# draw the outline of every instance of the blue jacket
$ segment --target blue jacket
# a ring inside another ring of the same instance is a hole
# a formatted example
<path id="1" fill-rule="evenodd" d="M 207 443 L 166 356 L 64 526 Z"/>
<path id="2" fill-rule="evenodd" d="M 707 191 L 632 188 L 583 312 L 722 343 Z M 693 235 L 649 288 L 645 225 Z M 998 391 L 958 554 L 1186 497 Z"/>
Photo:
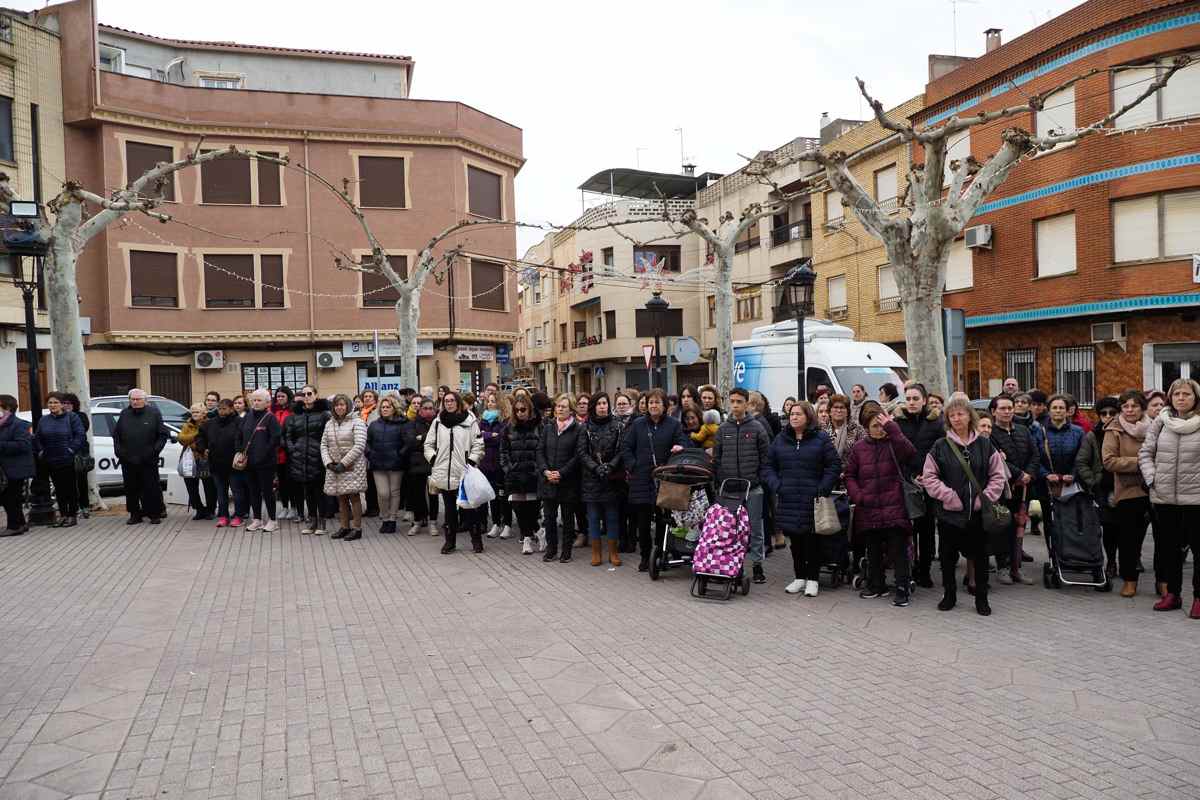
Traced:
<path id="1" fill-rule="evenodd" d="M 36 433 L 36 438 L 42 459 L 50 467 L 62 467 L 73 463 L 75 454 L 83 452 L 86 439 L 83 427 L 78 415 L 72 412 L 63 412 L 59 414 L 45 414 L 40 418 Z"/>
<path id="2" fill-rule="evenodd" d="M 690 447 L 691 443 L 678 420 L 666 414 L 655 425 L 649 415 L 637 417 L 626 430 L 622 444 L 624 454 L 623 463 L 629 477 L 628 503 L 634 504 L 654 505 L 656 500 L 656 491 L 653 478 L 653 470 L 656 465 L 667 465 L 672 446 Z"/>
<path id="3" fill-rule="evenodd" d="M 375 471 L 403 471 L 406 467 L 408 458 L 404 433 L 404 428 L 409 424 L 406 417 L 398 420 L 394 414 L 391 418 L 380 418 L 375 420 L 368 426 L 366 452 L 369 468 Z"/>
<path id="4" fill-rule="evenodd" d="M 31 433 L 31 424 L 10 414 L 0 426 L 0 465 L 10 481 L 19 481 L 33 477 L 36 471 L 34 459 L 34 439 Z"/>
<path id="5" fill-rule="evenodd" d="M 1076 457 L 1083 441 L 1084 433 L 1082 428 L 1067 421 L 1061 428 L 1055 428 L 1052 422 L 1041 427 L 1042 437 L 1036 437 L 1039 450 L 1039 458 L 1041 465 L 1040 477 L 1045 478 L 1048 474 L 1074 475 Z"/>
<path id="6" fill-rule="evenodd" d="M 842 467 L 833 442 L 824 431 L 808 429 L 798 442 L 790 426 L 783 429 L 771 444 L 763 474 L 764 481 L 779 500 L 775 516 L 777 526 L 787 532 L 808 532 L 814 527 L 814 501 L 816 497 L 830 495 L 841 473 Z"/>

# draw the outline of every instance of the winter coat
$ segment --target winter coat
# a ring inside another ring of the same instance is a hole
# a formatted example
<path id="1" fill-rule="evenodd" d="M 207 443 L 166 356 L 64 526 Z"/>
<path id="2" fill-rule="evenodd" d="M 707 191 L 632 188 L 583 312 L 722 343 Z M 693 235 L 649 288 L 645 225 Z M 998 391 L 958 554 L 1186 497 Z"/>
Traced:
<path id="1" fill-rule="evenodd" d="M 542 425 L 539 444 L 536 452 L 539 483 L 538 494 L 541 499 L 555 499 L 561 502 L 573 503 L 580 501 L 581 465 L 578 452 L 582 426 L 577 419 L 572 418 L 569 425 L 562 431 L 558 430 L 557 420 L 550 420 Z M 560 472 L 560 481 L 552 484 L 543 473 L 548 470 Z"/>
<path id="2" fill-rule="evenodd" d="M 1113 474 L 1113 484 L 1114 502 L 1119 504 L 1122 500 L 1145 498 L 1147 494 L 1138 462 L 1138 458 L 1144 439 L 1140 440 L 1127 433 L 1118 417 L 1111 420 L 1103 429 L 1102 460 L 1104 469 Z M 1147 420 L 1147 431 L 1150 424 Z"/>
<path id="3" fill-rule="evenodd" d="M 302 402 L 294 403 L 291 416 L 287 418 L 283 432 L 283 444 L 288 456 L 288 475 L 292 480 L 300 483 L 319 482 L 323 485 L 325 477 L 325 467 L 321 452 L 321 442 L 325 427 L 331 415 L 327 401 L 318 398 L 310 409 L 306 409 Z"/>
<path id="4" fill-rule="evenodd" d="M 1113 475 L 1105 469 L 1102 455 L 1104 431 L 1102 429 L 1085 434 L 1076 458 L 1074 475 L 1084 490 L 1090 493 L 1103 508 L 1109 505 L 1109 495 L 1113 494 L 1114 484 Z"/>
<path id="5" fill-rule="evenodd" d="M 340 463 L 345 469 L 341 473 L 327 468 L 324 485 L 324 493 L 332 497 L 362 493 L 367 489 L 365 448 L 367 441 L 367 426 L 357 414 L 350 413 L 340 421 L 331 416 L 326 424 L 321 440 L 321 459 L 326 465 Z"/>
<path id="6" fill-rule="evenodd" d="M 667 465 L 673 446 L 689 447 L 690 443 L 678 420 L 665 415 L 656 423 L 648 415 L 635 418 L 634 422 L 624 429 L 622 445 L 623 452 L 622 463 L 628 475 L 629 486 L 628 501 L 630 505 L 654 505 L 656 501 L 656 490 L 653 471 L 656 466 Z"/>
<path id="7" fill-rule="evenodd" d="M 498 479 L 502 477 L 500 458 L 501 443 L 508 424 L 499 418 L 492 422 L 480 419 L 479 425 L 484 447 L 484 454 L 479 466 L 480 470 L 492 480 Z"/>
<path id="8" fill-rule="evenodd" d="M 1085 433 L 1093 431 L 1093 425 L 1090 419 L 1082 409 L 1078 409 L 1070 421 L 1081 428 Z"/>
<path id="9" fill-rule="evenodd" d="M 763 471 L 763 479 L 778 501 L 775 516 L 776 525 L 786 532 L 810 532 L 814 525 L 814 501 L 817 497 L 830 495 L 842 472 L 842 465 L 832 441 L 826 433 L 816 428 L 806 430 L 798 441 L 793 430 L 789 425 L 771 442 Z"/>
<path id="10" fill-rule="evenodd" d="M 169 438 L 167 429 L 164 425 L 160 411 L 152 405 L 148 404 L 139 409 L 127 405 L 120 413 L 112 433 L 114 454 L 118 460 L 130 465 L 138 465 L 146 463 L 157 463 L 159 453 L 163 450 Z"/>
<path id="11" fill-rule="evenodd" d="M 1083 441 L 1084 433 L 1083 429 L 1067 421 L 1060 427 L 1055 427 L 1053 422 L 1041 427 L 1042 435 L 1039 456 L 1041 464 L 1041 478 L 1052 474 L 1074 476 L 1076 458 Z"/>
<path id="12" fill-rule="evenodd" d="M 951 430 L 934 444 L 926 458 L 921 480 L 926 491 L 937 503 L 938 520 L 957 528 L 966 528 L 970 514 L 980 510 L 983 502 L 950 446 L 952 441 L 958 446 L 988 500 L 994 503 L 1001 497 L 1007 480 L 1003 456 L 990 440 L 971 431 L 968 441 L 964 442 Z"/>
<path id="13" fill-rule="evenodd" d="M 739 421 L 731 415 L 719 427 L 713 454 L 716 481 L 718 486 L 725 480 L 749 480 L 752 489 L 764 481 L 763 472 L 772 442 L 763 424 L 753 418 L 744 417 Z"/>
<path id="14" fill-rule="evenodd" d="M 930 410 L 927 405 L 918 415 L 911 415 L 902 404 L 895 411 L 894 418 L 902 433 L 914 447 L 915 452 L 906 465 L 908 478 L 922 473 L 927 455 L 935 443 L 945 435 L 944 421 L 941 415 Z"/>
<path id="15" fill-rule="evenodd" d="M 532 420 L 526 423 L 514 422 L 508 425 L 501 439 L 500 464 L 504 477 L 507 494 L 535 494 L 538 490 L 538 478 L 540 474 L 537 465 L 541 423 L 537 421 Z"/>
<path id="16" fill-rule="evenodd" d="M 286 421 L 293 413 L 290 407 L 284 407 L 272 406 L 272 413 L 280 427 L 281 435 L 280 446 L 278 447 L 277 460 L 277 464 L 283 464 L 287 462 L 287 451 L 282 442 L 282 431 L 285 429 Z"/>
<path id="17" fill-rule="evenodd" d="M 1028 427 L 1014 420 L 1010 431 L 994 423 L 991 437 L 992 441 L 1003 453 L 1011 478 L 1015 484 L 1023 475 L 1028 474 L 1032 478 L 1037 478 L 1039 471 L 1038 467 L 1039 459 L 1035 441 Z"/>
<path id="18" fill-rule="evenodd" d="M 278 461 L 278 450 L 281 439 L 281 429 L 275 416 L 268 410 L 249 410 L 242 419 L 238 431 L 238 450 L 246 452 L 247 458 L 246 465 L 247 469 L 261 469 L 276 465 Z"/>
<path id="19" fill-rule="evenodd" d="M 719 424 L 715 423 L 705 423 L 696 431 L 689 433 L 689 438 L 693 441 L 693 446 L 705 449 L 710 449 L 715 447 L 717 433 L 719 429 Z"/>
<path id="20" fill-rule="evenodd" d="M 842 444 L 838 444 L 838 429 L 834 427 L 832 421 L 820 425 L 820 429 L 824 431 L 834 443 L 839 458 L 845 466 L 849 453 L 856 443 L 867 435 L 865 429 L 850 417 L 845 424 L 845 434 Z M 902 458 L 901 464 L 907 463 Z"/>
<path id="21" fill-rule="evenodd" d="M 431 479 L 439 491 L 457 491 L 468 463 L 476 466 L 482 459 L 484 447 L 478 422 L 473 414 L 468 412 L 462 421 L 450 427 L 443 422 L 441 415 L 434 419 L 425 438 L 423 451 L 426 459 L 431 465 Z"/>
<path id="22" fill-rule="evenodd" d="M 31 430 L 31 424 L 10 413 L 0 425 L 0 465 L 10 482 L 23 480 L 33 477 L 36 472 L 34 457 L 35 442 Z"/>
<path id="23" fill-rule="evenodd" d="M 868 436 L 861 439 L 851 448 L 844 466 L 845 480 L 850 501 L 855 504 L 855 525 L 857 530 L 878 530 L 888 528 L 911 529 L 899 466 L 908 463 L 916 451 L 893 420 L 884 426 L 886 437 L 878 440 Z"/>
<path id="24" fill-rule="evenodd" d="M 578 453 L 582 468 L 581 495 L 584 502 L 605 504 L 618 503 L 626 491 L 621 469 L 623 461 L 622 437 L 624 432 L 622 423 L 610 415 L 604 418 L 605 422 L 600 423 L 593 417 L 582 427 L 578 440 Z M 605 475 L 599 474 L 601 465 L 606 469 Z"/>
<path id="25" fill-rule="evenodd" d="M 409 424 L 405 418 L 394 413 L 388 418 L 379 417 L 367 426 L 367 434 L 366 455 L 368 468 L 374 471 L 403 471 L 407 462 L 403 430 Z"/>
<path id="26" fill-rule="evenodd" d="M 75 455 L 82 452 L 85 439 L 84 431 L 76 413 L 63 411 L 58 414 L 46 414 L 41 417 L 35 435 L 42 459 L 50 468 L 58 468 L 73 464 Z"/>
<path id="27" fill-rule="evenodd" d="M 214 474 L 226 477 L 231 474 L 233 457 L 237 449 L 237 438 L 241 420 L 234 414 L 209 419 L 201 429 L 197 438 L 197 447 L 203 439 L 203 447 L 208 456 L 210 470 Z"/>
<path id="28" fill-rule="evenodd" d="M 1151 425 L 1139 453 L 1139 465 L 1143 476 L 1150 489 L 1150 500 L 1156 504 L 1182 505 L 1193 506 L 1200 505 L 1200 413 L 1195 413 L 1188 419 L 1179 418 L 1171 408 L 1165 408 Z"/>
<path id="29" fill-rule="evenodd" d="M 410 479 L 417 478 L 428 478 L 431 468 L 424 455 L 424 442 L 430 426 L 430 421 L 417 417 L 401 427 L 407 461 L 406 474 Z"/>

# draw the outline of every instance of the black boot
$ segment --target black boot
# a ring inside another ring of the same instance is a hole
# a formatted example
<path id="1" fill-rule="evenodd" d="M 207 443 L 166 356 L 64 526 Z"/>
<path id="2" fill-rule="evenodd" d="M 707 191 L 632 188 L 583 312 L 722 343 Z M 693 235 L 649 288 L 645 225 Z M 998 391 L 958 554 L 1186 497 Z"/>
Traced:
<path id="1" fill-rule="evenodd" d="M 572 555 L 572 549 L 574 541 L 573 537 L 567 534 L 564 538 L 563 545 L 561 549 L 561 554 L 559 559 L 560 563 L 567 563 L 571 561 Z"/>
<path id="2" fill-rule="evenodd" d="M 342 527 L 330 536 L 331 539 L 341 539 L 347 536 L 350 532 L 349 528 Z"/>
<path id="3" fill-rule="evenodd" d="M 362 538 L 362 533 L 361 529 L 352 529 L 347 535 L 343 537 L 343 541 L 353 541 L 358 540 Z"/>
<path id="4" fill-rule="evenodd" d="M 940 611 L 948 611 L 954 608 L 956 601 L 956 590 L 952 585 L 944 589 L 943 597 L 940 601 L 937 606 Z"/>
<path id="5" fill-rule="evenodd" d="M 472 549 L 475 554 L 484 552 L 483 541 L 483 536 L 481 531 L 476 528 L 471 532 Z"/>
<path id="6" fill-rule="evenodd" d="M 446 554 L 456 551 L 456 546 L 457 530 L 450 526 L 443 526 L 445 540 L 440 552 Z"/>
<path id="7" fill-rule="evenodd" d="M 977 584 L 975 599 L 975 605 L 977 613 L 982 616 L 988 616 L 992 613 L 988 600 L 988 584 Z"/>
<path id="8" fill-rule="evenodd" d="M 546 534 L 546 548 L 542 560 L 545 562 L 551 562 L 557 559 L 558 552 L 558 536 L 547 531 Z"/>

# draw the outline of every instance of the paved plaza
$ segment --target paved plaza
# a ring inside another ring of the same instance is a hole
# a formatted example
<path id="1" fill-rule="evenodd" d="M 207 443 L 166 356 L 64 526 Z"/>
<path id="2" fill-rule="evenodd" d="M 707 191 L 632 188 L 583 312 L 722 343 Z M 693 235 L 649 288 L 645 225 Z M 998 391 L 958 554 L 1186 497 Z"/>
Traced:
<path id="1" fill-rule="evenodd" d="M 178 510 L 164 525 L 127 527 L 123 517 L 95 518 L 76 528 L 0 540 L 0 798 L 581 798 L 615 800 L 826 798 L 1200 798 L 1200 624 L 1179 613 L 1152 613 L 1149 593 L 1130 601 L 1081 589 L 1051 593 L 1040 586 L 997 588 L 991 618 L 979 618 L 965 592 L 954 612 L 938 613 L 934 591 L 920 591 L 907 610 L 842 589 L 808 599 L 783 594 L 791 563 L 786 551 L 767 560 L 769 583 L 727 604 L 692 600 L 683 570 L 652 583 L 629 563 L 616 570 L 589 567 L 586 552 L 566 566 L 520 555 L 518 541 L 489 542 L 486 554 L 439 556 L 440 538 L 377 535 L 375 520 L 354 544 L 298 535 L 295 522 L 268 536 L 186 522 Z"/>

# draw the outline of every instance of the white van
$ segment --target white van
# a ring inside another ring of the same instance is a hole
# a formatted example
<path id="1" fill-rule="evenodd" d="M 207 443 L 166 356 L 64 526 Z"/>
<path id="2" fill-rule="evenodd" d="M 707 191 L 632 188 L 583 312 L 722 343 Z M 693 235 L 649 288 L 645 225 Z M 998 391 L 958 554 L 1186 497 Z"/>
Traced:
<path id="1" fill-rule="evenodd" d="M 851 387 L 858 383 L 866 387 L 867 399 L 876 399 L 881 385 L 891 382 L 901 391 L 908 374 L 906 362 L 891 348 L 881 343 L 855 341 L 853 329 L 823 320 L 805 319 L 804 324 L 807 396 L 813 397 L 818 386 L 825 385 L 835 392 L 849 396 Z M 751 339 L 734 342 L 734 386 L 761 392 L 767 397 L 773 409 L 779 409 L 786 397 L 796 397 L 798 389 L 796 323 L 791 320 L 753 329 Z"/>

